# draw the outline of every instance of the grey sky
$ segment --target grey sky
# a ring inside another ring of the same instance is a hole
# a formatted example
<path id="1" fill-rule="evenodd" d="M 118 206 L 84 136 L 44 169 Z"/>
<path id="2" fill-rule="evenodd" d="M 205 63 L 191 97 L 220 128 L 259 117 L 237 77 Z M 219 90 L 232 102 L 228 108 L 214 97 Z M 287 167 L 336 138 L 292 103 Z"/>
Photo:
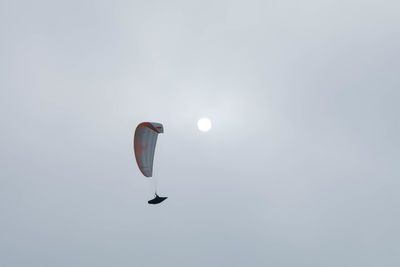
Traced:
<path id="1" fill-rule="evenodd" d="M 394 266 L 400 266 L 399 100 L 400 96 L 400 4 L 396 1 L 53 1 L 0 1 L 0 250 L 0 266 L 306 266 Z M 132 138 L 136 125 L 143 120 L 164 123 L 165 133 L 158 138 L 154 175 L 159 178 L 159 191 L 170 198 L 161 205 L 152 207 L 146 203 L 151 197 L 150 187 L 137 168 L 132 151 Z M 205 115 L 213 121 L 213 129 L 208 133 L 198 132 L 195 122 Z"/>

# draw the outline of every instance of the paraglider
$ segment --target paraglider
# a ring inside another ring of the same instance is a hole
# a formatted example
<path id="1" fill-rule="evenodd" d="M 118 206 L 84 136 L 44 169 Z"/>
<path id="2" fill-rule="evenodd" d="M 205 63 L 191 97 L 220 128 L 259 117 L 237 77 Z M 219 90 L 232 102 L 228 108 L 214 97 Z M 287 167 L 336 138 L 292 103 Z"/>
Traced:
<path id="1" fill-rule="evenodd" d="M 135 131 L 134 140 L 134 151 L 137 164 L 140 170 L 145 177 L 151 178 L 153 174 L 153 165 L 155 150 L 158 134 L 165 132 L 161 123 L 149 122 L 141 122 L 137 127 Z M 168 197 L 159 197 L 155 189 L 155 198 L 147 202 L 150 204 L 158 204 L 164 201 Z"/>

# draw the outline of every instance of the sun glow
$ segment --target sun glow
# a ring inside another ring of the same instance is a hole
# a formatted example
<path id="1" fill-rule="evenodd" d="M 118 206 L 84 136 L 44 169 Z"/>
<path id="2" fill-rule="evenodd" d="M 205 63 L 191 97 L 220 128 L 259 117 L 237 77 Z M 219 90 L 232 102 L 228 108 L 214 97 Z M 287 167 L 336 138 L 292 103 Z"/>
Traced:
<path id="1" fill-rule="evenodd" d="M 212 125 L 211 120 L 207 118 L 202 118 L 198 120 L 197 125 L 199 130 L 203 132 L 207 132 L 211 129 Z"/>

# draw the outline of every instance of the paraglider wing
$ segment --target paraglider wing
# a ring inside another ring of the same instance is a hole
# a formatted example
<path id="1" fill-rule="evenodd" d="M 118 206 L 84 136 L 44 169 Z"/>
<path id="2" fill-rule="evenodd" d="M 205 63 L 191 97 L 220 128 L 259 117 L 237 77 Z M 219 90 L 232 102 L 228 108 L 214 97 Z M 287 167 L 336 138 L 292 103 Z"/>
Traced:
<path id="1" fill-rule="evenodd" d="M 153 169 L 153 163 L 155 150 L 157 139 L 158 134 L 163 132 L 163 125 L 159 123 L 149 122 L 143 122 L 138 125 L 135 132 L 134 141 L 134 151 L 137 163 L 140 170 L 144 176 L 148 177 L 152 177 Z"/>

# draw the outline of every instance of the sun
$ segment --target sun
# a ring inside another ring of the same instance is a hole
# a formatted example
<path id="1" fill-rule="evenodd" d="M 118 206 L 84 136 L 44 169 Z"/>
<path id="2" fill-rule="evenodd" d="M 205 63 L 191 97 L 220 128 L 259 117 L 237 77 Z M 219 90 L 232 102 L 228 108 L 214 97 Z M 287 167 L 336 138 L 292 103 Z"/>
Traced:
<path id="1" fill-rule="evenodd" d="M 198 120 L 197 125 L 199 130 L 203 132 L 207 132 L 211 129 L 212 125 L 212 123 L 210 119 L 206 118 L 202 118 Z"/>

